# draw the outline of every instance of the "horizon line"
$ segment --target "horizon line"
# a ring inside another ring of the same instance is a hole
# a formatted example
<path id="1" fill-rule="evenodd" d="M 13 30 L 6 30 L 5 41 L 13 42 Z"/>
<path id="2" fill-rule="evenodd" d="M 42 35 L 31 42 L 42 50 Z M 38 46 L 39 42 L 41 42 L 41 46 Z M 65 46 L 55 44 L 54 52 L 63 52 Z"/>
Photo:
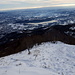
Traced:
<path id="1" fill-rule="evenodd" d="M 14 10 L 27 9 L 32 9 L 39 8 L 52 7 L 71 7 L 69 6 L 74 7 L 75 5 L 75 4 L 62 4 L 60 5 L 55 5 L 47 6 L 43 6 L 31 7 L 23 7 L 13 8 L 1 9 L 0 10 L 1 11 L 5 11 Z"/>

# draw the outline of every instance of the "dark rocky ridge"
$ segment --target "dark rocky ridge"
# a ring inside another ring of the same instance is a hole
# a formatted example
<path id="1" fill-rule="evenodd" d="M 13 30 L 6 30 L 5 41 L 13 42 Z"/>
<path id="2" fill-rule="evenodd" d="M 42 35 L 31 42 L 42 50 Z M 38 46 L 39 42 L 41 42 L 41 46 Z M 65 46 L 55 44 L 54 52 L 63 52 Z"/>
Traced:
<path id="1" fill-rule="evenodd" d="M 28 48 L 28 49 L 32 47 L 36 44 L 41 44 L 42 42 L 57 41 L 61 41 L 68 44 L 72 44 L 75 45 L 75 38 L 69 35 L 70 34 L 65 34 L 66 31 L 71 31 L 75 33 L 75 30 L 70 30 L 70 27 L 75 26 L 75 24 L 71 25 L 67 25 L 63 26 L 61 25 L 57 25 L 45 28 L 43 28 L 35 29 L 31 31 L 32 30 L 21 31 L 22 33 L 13 32 L 9 34 L 8 34 L 1 39 L 0 40 L 0 57 L 6 56 L 12 54 L 22 51 Z"/>

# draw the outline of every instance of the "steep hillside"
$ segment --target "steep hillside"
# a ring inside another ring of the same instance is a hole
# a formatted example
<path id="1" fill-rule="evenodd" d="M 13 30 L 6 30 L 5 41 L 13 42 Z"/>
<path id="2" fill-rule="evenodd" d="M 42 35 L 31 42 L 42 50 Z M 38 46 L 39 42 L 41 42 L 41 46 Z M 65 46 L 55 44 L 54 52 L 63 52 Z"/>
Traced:
<path id="1" fill-rule="evenodd" d="M 28 50 L 26 50 L 22 52 L 12 55 L 0 58 L 0 75 L 14 75 L 12 74 L 17 75 L 75 75 L 75 45 L 71 45 L 65 44 L 61 42 L 56 42 L 54 43 L 48 42 L 44 43 L 40 44 L 42 45 L 38 45 L 34 46 L 31 50 L 30 48 L 30 52 L 32 53 L 28 54 Z"/>
<path id="2" fill-rule="evenodd" d="M 75 37 L 74 33 L 75 35 L 75 30 L 73 29 L 75 25 L 74 24 L 72 25 L 64 25 L 66 26 L 58 25 L 48 27 L 44 27 L 36 29 L 31 30 L 21 31 L 18 33 L 19 32 L 14 32 L 6 35 L 1 39 L 0 40 L 0 57 L 8 55 L 15 53 L 16 53 L 25 49 L 28 49 L 32 47 L 37 44 L 41 44 L 42 42 L 57 41 L 61 41 L 68 44 L 74 44 L 75 46 L 75 40 L 74 35 Z M 72 36 L 71 34 L 69 34 L 70 32 L 72 32 Z M 67 32 L 68 32 L 69 32 L 68 34 Z"/>

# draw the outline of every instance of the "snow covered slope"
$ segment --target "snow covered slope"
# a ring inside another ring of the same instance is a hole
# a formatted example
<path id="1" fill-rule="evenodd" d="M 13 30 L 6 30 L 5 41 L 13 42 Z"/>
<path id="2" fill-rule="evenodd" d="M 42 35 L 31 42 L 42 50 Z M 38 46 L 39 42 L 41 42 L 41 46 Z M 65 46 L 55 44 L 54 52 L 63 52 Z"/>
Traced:
<path id="1" fill-rule="evenodd" d="M 34 46 L 30 51 L 31 51 L 31 54 L 28 55 L 28 51 L 26 50 L 22 52 L 12 55 L 0 58 L 0 75 L 75 75 L 75 46 L 73 45 L 63 44 L 65 43 L 59 42 L 54 43 L 48 42 L 46 43 L 42 43 L 42 44 L 38 46 L 39 45 Z"/>

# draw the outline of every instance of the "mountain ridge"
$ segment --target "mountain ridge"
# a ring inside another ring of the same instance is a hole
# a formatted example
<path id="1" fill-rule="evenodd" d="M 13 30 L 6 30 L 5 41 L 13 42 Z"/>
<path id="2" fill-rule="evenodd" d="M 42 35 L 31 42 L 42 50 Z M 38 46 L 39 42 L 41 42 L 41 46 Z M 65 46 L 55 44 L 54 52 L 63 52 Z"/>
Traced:
<path id="1" fill-rule="evenodd" d="M 68 30 L 70 31 L 70 28 L 75 26 L 75 24 L 71 24 L 73 25 L 66 25 L 64 26 L 60 25 L 56 25 L 45 28 L 46 27 L 41 28 L 28 31 L 22 31 L 22 33 L 18 33 L 17 35 L 16 31 L 14 34 L 10 33 L 12 34 L 7 34 L 7 36 L 6 36 L 0 40 L 1 41 L 2 40 L 5 42 L 2 44 L 0 44 L 0 57 L 1 57 L 12 54 L 22 51 L 26 49 L 30 49 L 31 48 L 35 45 L 37 44 L 41 44 L 42 42 L 57 41 L 61 41 L 65 43 L 75 45 L 75 38 L 71 36 L 70 35 L 65 33 L 65 31 L 69 31 Z M 75 33 L 75 30 L 72 31 Z"/>

